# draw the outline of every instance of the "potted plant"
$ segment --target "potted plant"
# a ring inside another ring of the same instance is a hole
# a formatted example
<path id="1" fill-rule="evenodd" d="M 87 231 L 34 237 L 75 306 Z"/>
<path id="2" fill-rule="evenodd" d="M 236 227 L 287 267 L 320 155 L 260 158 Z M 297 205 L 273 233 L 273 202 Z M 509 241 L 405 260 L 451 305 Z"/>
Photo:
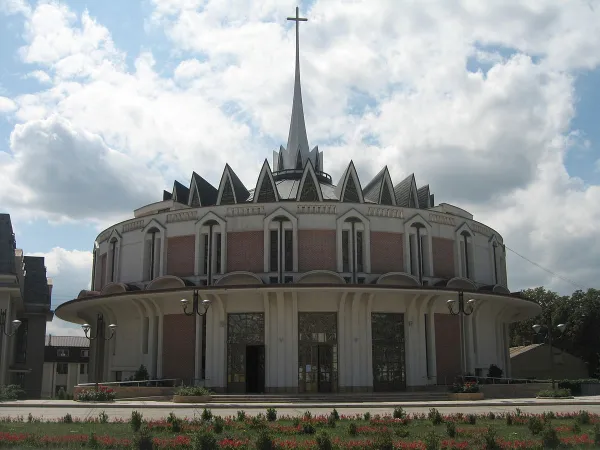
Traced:
<path id="1" fill-rule="evenodd" d="M 175 392 L 173 399 L 173 403 L 205 403 L 210 402 L 212 393 L 211 391 L 201 386 L 180 386 Z"/>
<path id="2" fill-rule="evenodd" d="M 463 381 L 452 384 L 450 398 L 452 400 L 482 400 L 484 397 L 483 393 L 480 390 L 479 384 L 473 381 L 461 382 Z"/>

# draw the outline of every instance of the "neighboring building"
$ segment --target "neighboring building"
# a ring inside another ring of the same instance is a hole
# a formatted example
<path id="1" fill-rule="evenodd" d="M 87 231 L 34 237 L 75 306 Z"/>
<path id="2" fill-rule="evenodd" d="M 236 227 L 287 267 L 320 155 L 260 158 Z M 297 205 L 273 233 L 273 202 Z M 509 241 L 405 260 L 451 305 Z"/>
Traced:
<path id="1" fill-rule="evenodd" d="M 336 185 L 324 170 L 324 152 L 308 146 L 301 96 L 299 61 L 297 54 L 292 112 L 287 147 L 273 153 L 273 171 L 266 159 L 253 186 L 246 187 L 228 164 L 217 186 L 193 172 L 189 187 L 175 181 L 172 192 L 164 192 L 162 201 L 136 209 L 132 218 L 109 227 L 96 238 L 93 251 L 92 291 L 82 291 L 77 299 L 61 304 L 55 313 L 64 321 L 92 324 L 92 335 L 112 322 L 119 325 L 114 339 L 91 342 L 90 374 L 97 373 L 100 381 L 128 378 L 144 363 L 152 377 L 195 380 L 219 392 L 309 392 L 396 391 L 452 382 L 458 373 L 484 373 L 494 363 L 510 376 L 508 324 L 540 314 L 539 305 L 509 293 L 503 239 L 494 229 L 474 220 L 472 214 L 449 204 L 436 205 L 428 185 L 418 187 L 412 174 L 395 185 L 386 166 L 364 187 L 351 161 Z M 466 300 L 475 299 L 475 312 L 464 319 L 464 341 L 460 336 L 459 317 L 449 314 L 447 300 L 456 300 L 463 290 Z M 190 300 L 194 291 L 212 303 L 205 317 L 189 317 L 183 314 L 181 298 Z"/>
<path id="2" fill-rule="evenodd" d="M 533 344 L 525 346 L 510 347 L 511 376 L 514 378 L 530 379 L 550 379 L 554 373 L 554 379 L 585 379 L 589 378 L 589 369 L 587 365 L 583 360 L 560 349 L 555 347 L 552 348 L 553 370 L 551 366 L 551 349 L 549 345 L 545 344 Z"/>
<path id="3" fill-rule="evenodd" d="M 0 331 L 0 385 L 17 384 L 23 388 L 29 398 L 39 398 L 41 394 L 46 323 L 52 320 L 51 301 L 52 282 L 46 276 L 46 270 L 43 257 L 23 256 L 23 251 L 16 248 L 16 242 L 9 214 L 0 214 L 0 316 L 5 315 L 5 332 L 10 334 L 12 330 L 11 323 L 15 320 L 20 320 L 21 324 L 14 336 L 7 336 Z"/>
<path id="4" fill-rule="evenodd" d="M 67 394 L 73 394 L 74 387 L 81 383 L 86 383 L 88 379 L 89 347 L 89 341 L 86 337 L 66 336 L 56 336 L 48 335 L 46 337 L 43 372 L 44 376 L 42 388 L 42 397 L 47 398 L 56 397 L 61 387 Z"/>

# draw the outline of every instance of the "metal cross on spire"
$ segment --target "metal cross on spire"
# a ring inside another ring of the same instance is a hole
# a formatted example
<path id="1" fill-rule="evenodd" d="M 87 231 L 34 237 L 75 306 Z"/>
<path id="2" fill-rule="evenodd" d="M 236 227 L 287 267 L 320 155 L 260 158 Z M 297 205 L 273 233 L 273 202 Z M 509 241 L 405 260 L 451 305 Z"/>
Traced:
<path id="1" fill-rule="evenodd" d="M 296 21 L 296 51 L 295 74 L 294 93 L 291 120 L 287 148 L 287 161 L 284 163 L 287 168 L 296 168 L 299 153 L 303 165 L 309 157 L 309 149 L 304 116 L 303 109 L 300 80 L 299 47 L 299 22 L 309 20 L 299 16 L 299 8 L 296 6 L 296 13 L 295 17 L 288 17 L 287 20 Z"/>

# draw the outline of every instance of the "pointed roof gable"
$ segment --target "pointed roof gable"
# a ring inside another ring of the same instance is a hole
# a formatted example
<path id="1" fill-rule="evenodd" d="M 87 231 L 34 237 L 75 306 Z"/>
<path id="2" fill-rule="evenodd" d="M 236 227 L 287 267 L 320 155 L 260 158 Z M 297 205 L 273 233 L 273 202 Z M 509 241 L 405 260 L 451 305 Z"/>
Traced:
<path id="1" fill-rule="evenodd" d="M 413 208 L 418 208 L 418 199 L 415 178 L 413 173 L 399 183 L 394 187 L 394 192 L 396 197 L 397 205 L 402 207 Z"/>
<path id="2" fill-rule="evenodd" d="M 301 179 L 296 197 L 297 201 L 322 201 L 323 197 L 320 186 L 311 161 L 309 160 L 306 165 Z"/>
<path id="3" fill-rule="evenodd" d="M 417 190 L 418 203 L 420 209 L 427 209 L 433 206 L 431 203 L 431 197 L 430 192 L 429 185 L 426 185 L 421 187 Z"/>
<path id="4" fill-rule="evenodd" d="M 353 161 L 351 161 L 340 179 L 335 189 L 335 193 L 339 201 L 346 202 L 363 203 L 364 199 L 360 183 Z"/>
<path id="5" fill-rule="evenodd" d="M 177 181 L 175 181 L 173 186 L 173 190 L 172 199 L 176 202 L 188 205 L 189 195 L 189 189 L 185 186 Z"/>
<path id="6" fill-rule="evenodd" d="M 251 194 L 249 192 L 245 187 L 239 178 L 227 163 L 220 181 L 216 205 L 227 204 L 232 204 L 245 202 Z"/>
<path id="7" fill-rule="evenodd" d="M 376 203 L 392 206 L 396 206 L 396 200 L 390 175 L 386 165 L 366 186 L 363 191 L 363 195 L 365 199 Z"/>
<path id="8" fill-rule="evenodd" d="M 268 161 L 265 159 L 258 178 L 256 187 L 253 193 L 253 199 L 254 203 L 273 202 L 279 201 L 278 193 Z"/>
<path id="9" fill-rule="evenodd" d="M 171 200 L 172 198 L 172 193 L 165 190 L 163 190 L 163 201 Z"/>
<path id="10" fill-rule="evenodd" d="M 190 197 L 189 206 L 210 206 L 215 205 L 219 191 L 202 177 L 195 172 L 193 172 L 190 187 Z"/>

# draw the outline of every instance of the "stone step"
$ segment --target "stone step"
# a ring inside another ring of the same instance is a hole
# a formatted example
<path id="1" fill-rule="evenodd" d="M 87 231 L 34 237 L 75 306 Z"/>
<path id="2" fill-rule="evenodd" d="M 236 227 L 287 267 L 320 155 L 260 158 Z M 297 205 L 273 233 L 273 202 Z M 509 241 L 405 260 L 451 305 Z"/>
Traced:
<path id="1" fill-rule="evenodd" d="M 439 392 L 431 393 L 416 392 L 414 393 L 366 394 L 332 394 L 326 395 L 322 394 L 284 395 L 267 394 L 263 395 L 259 394 L 221 394 L 213 395 L 211 399 L 211 403 L 304 403 L 308 402 L 341 403 L 382 402 L 394 402 L 437 401 L 448 400 L 448 394 Z"/>

